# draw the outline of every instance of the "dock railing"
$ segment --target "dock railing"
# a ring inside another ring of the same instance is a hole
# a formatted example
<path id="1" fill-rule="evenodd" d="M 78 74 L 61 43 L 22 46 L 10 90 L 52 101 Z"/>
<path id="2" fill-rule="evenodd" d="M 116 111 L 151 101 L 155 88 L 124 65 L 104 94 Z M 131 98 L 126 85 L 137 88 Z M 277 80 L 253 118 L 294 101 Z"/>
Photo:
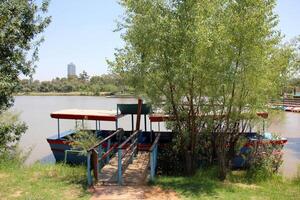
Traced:
<path id="1" fill-rule="evenodd" d="M 156 136 L 156 137 L 149 151 L 150 153 L 150 180 L 153 181 L 154 181 L 155 174 L 157 166 L 157 160 L 158 148 L 158 144 L 160 137 L 161 134 L 159 132 Z"/>
<path id="2" fill-rule="evenodd" d="M 98 181 L 99 173 L 103 164 L 110 162 L 110 156 L 115 154 L 112 152 L 117 149 L 119 142 L 116 144 L 111 145 L 111 139 L 115 136 L 119 137 L 117 141 L 121 141 L 122 136 L 124 132 L 125 131 L 121 128 L 119 129 L 102 140 L 97 144 L 87 150 L 87 173 L 88 185 L 92 185 L 93 184 L 93 180 L 91 172 L 91 169 L 93 169 L 94 178 L 96 182 Z M 103 144 L 107 142 L 107 146 L 106 149 L 103 149 Z M 92 164 L 94 166 L 91 166 L 91 162 Z"/>
<path id="3" fill-rule="evenodd" d="M 126 169 L 128 165 L 132 163 L 133 161 L 134 156 L 138 155 L 137 154 L 138 149 L 137 144 L 138 146 L 138 137 L 141 132 L 140 130 L 136 130 L 136 131 L 132 133 L 130 137 L 125 140 L 122 144 L 118 146 L 118 172 L 117 176 L 118 180 L 118 184 L 121 185 L 123 184 L 122 175 Z M 125 156 L 125 159 L 122 163 L 122 160 Z"/>

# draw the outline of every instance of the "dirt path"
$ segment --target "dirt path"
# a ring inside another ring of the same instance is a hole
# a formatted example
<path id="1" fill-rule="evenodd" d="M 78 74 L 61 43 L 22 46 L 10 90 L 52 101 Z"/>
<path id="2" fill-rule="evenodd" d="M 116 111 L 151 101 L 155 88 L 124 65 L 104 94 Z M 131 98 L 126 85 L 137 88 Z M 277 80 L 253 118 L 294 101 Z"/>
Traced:
<path id="1" fill-rule="evenodd" d="M 162 190 L 162 189 L 158 187 L 142 186 L 98 186 L 90 190 L 94 193 L 91 199 L 92 200 L 180 200 L 179 195 L 177 195 L 174 191 L 168 190 Z"/>

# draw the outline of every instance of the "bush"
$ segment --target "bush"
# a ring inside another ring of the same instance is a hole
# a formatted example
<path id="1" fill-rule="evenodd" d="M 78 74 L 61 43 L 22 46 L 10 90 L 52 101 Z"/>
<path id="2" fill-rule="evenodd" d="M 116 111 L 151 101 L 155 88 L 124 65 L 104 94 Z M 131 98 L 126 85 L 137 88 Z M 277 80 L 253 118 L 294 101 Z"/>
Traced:
<path id="1" fill-rule="evenodd" d="M 278 172 L 279 168 L 283 162 L 282 157 L 282 153 L 281 151 L 283 146 L 281 145 L 277 145 L 269 143 L 263 143 L 263 141 L 258 141 L 254 146 L 254 147 L 251 153 L 249 163 L 249 168 L 247 171 L 247 177 L 252 180 L 257 181 L 263 181 L 271 177 Z"/>
<path id="2" fill-rule="evenodd" d="M 172 144 L 164 144 L 164 146 L 163 148 L 159 148 L 158 153 L 158 174 L 169 175 L 178 175 L 183 174 L 183 160 L 176 151 L 176 150 L 172 149 L 174 148 L 174 145 Z"/>
<path id="3" fill-rule="evenodd" d="M 24 134 L 27 129 L 27 127 L 24 123 L 19 121 L 19 116 L 10 112 L 5 112 L 1 114 L 0 115 L 0 155 L 6 153 L 11 153 L 14 151 L 18 141 L 19 141 L 22 135 L 23 134 Z"/>
<path id="4" fill-rule="evenodd" d="M 85 155 L 86 154 L 88 149 L 89 149 L 95 145 L 102 140 L 100 139 L 102 138 L 97 137 L 96 134 L 91 131 L 85 130 L 79 130 L 81 131 L 77 131 L 74 135 L 69 137 L 69 138 L 72 142 L 71 143 L 72 148 L 77 150 L 81 150 L 83 155 Z"/>

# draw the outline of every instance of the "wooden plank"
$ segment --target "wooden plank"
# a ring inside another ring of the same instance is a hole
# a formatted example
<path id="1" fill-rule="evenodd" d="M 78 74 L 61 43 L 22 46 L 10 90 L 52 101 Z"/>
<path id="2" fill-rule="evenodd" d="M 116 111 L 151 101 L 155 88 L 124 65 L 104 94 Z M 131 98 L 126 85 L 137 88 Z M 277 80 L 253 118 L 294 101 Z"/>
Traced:
<path id="1" fill-rule="evenodd" d="M 146 183 L 146 176 L 148 171 L 149 161 L 149 153 L 147 152 L 139 152 L 136 159 L 134 160 L 132 164 L 130 164 L 126 170 L 123 175 L 124 185 L 142 185 Z"/>
<path id="2" fill-rule="evenodd" d="M 122 168 L 123 175 L 124 185 L 139 185 L 144 183 L 147 174 L 149 162 L 149 153 L 147 152 L 139 152 L 136 158 L 134 159 L 132 164 L 129 164 L 127 168 L 123 169 Z M 109 163 L 103 167 L 99 175 L 98 183 L 101 185 L 117 185 L 117 176 L 118 164 L 118 160 L 117 156 L 116 156 L 111 159 Z M 125 157 L 122 161 L 123 164 L 126 164 L 130 158 L 130 156 L 125 156 Z"/>

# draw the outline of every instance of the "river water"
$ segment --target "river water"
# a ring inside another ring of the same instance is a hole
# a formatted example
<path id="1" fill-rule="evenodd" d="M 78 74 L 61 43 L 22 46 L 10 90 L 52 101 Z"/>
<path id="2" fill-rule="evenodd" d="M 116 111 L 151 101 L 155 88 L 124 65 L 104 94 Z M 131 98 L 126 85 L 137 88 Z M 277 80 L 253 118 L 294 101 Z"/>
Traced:
<path id="1" fill-rule="evenodd" d="M 31 163 L 38 160 L 45 162 L 55 162 L 46 139 L 48 137 L 57 134 L 57 120 L 51 118 L 49 113 L 63 109 L 73 109 L 71 108 L 83 109 L 116 110 L 116 105 L 119 103 L 135 103 L 138 101 L 133 98 L 115 98 L 97 97 L 75 96 L 17 96 L 15 99 L 15 104 L 12 110 L 20 113 L 20 117 L 28 126 L 28 130 L 22 137 L 20 143 L 20 148 L 25 151 L 32 150 L 26 163 Z M 281 114 L 281 118 L 274 120 L 270 125 L 267 131 L 279 133 L 283 137 L 288 138 L 288 143 L 284 149 L 284 162 L 282 168 L 284 175 L 288 177 L 295 176 L 297 173 L 298 166 L 300 165 L 300 113 L 290 113 L 286 112 Z M 67 130 L 72 129 L 76 126 L 73 120 L 61 120 L 61 130 Z M 131 128 L 131 121 L 129 116 L 120 119 L 119 126 L 130 131 Z M 101 129 L 114 129 L 115 127 L 114 123 L 110 122 L 101 122 Z M 91 121 L 84 125 L 91 128 L 95 128 L 95 122 Z M 157 124 L 154 124 L 153 128 L 157 130 Z M 144 127 L 143 120 L 141 120 L 141 127 Z M 147 124 L 149 130 L 149 121 Z"/>

